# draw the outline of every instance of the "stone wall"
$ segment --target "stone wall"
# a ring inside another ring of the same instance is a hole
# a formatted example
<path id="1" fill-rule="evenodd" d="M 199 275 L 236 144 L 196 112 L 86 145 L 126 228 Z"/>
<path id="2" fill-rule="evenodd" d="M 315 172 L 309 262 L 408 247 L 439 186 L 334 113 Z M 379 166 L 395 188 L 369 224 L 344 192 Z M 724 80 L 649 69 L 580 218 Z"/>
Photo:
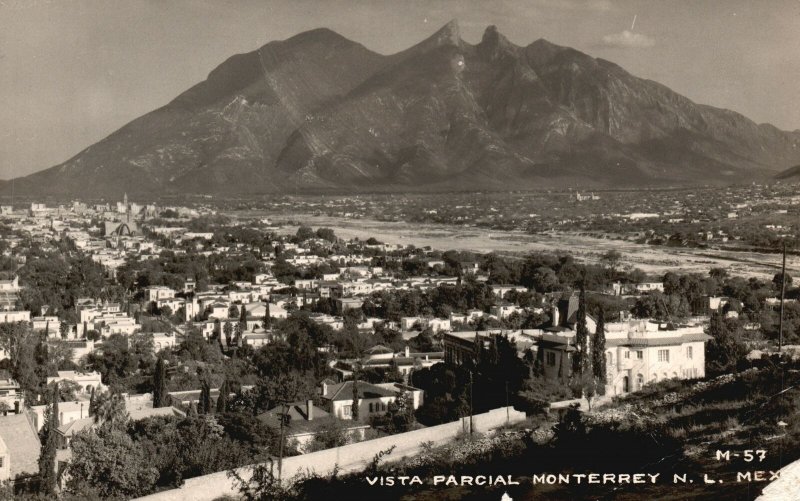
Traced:
<path id="1" fill-rule="evenodd" d="M 451 440 L 461 432 L 469 430 L 469 417 L 461 420 L 405 433 L 380 438 L 284 459 L 282 477 L 288 480 L 300 475 L 315 473 L 322 476 L 329 475 L 338 466 L 340 473 L 345 473 L 361 471 L 371 463 L 376 454 L 394 447 L 392 453 L 383 459 L 388 462 L 400 460 L 404 457 L 418 454 L 423 443 L 443 444 Z M 238 493 L 235 482 L 224 471 L 208 475 L 187 479 L 181 487 L 147 496 L 139 499 L 150 501 L 176 501 L 190 499 L 197 501 L 210 501 L 226 495 L 236 497 Z M 473 425 L 476 432 L 484 433 L 503 426 L 524 421 L 526 417 L 524 413 L 515 410 L 511 407 L 504 407 L 473 416 Z M 243 478 L 249 478 L 249 469 L 245 467 L 238 470 L 238 474 Z"/>

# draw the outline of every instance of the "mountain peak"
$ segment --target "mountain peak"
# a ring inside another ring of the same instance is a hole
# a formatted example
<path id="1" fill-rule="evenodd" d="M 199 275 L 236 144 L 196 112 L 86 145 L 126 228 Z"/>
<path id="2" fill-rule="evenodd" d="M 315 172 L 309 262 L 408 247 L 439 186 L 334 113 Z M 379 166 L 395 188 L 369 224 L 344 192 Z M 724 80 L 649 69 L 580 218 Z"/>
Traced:
<path id="1" fill-rule="evenodd" d="M 485 30 L 481 41 L 478 45 L 479 50 L 493 59 L 500 57 L 502 53 L 513 52 L 518 48 L 514 44 L 509 41 L 505 36 L 501 34 L 495 25 L 490 25 Z"/>
<path id="2" fill-rule="evenodd" d="M 456 19 L 452 19 L 429 38 L 426 40 L 433 42 L 438 46 L 453 45 L 460 46 L 461 39 L 460 34 L 460 30 L 458 22 Z"/>

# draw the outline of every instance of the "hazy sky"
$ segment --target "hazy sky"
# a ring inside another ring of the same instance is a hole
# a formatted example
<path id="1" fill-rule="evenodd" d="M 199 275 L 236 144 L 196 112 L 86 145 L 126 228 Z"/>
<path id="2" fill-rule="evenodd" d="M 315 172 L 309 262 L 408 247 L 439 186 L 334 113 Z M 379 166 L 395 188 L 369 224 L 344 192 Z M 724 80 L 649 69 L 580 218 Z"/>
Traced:
<path id="1" fill-rule="evenodd" d="M 785 129 L 800 129 L 800 0 L 347 0 L 0 0 L 0 179 L 25 174 L 60 163 L 136 117 L 162 105 L 201 79 L 230 55 L 253 50 L 269 41 L 288 38 L 296 33 L 318 27 L 327 27 L 382 54 L 399 51 L 425 38 L 451 19 L 458 18 L 463 39 L 476 44 L 487 25 L 493 24 L 512 41 L 523 46 L 541 37 L 615 62 L 637 76 L 656 80 L 696 101 L 735 110 L 759 122 L 769 122 Z"/>

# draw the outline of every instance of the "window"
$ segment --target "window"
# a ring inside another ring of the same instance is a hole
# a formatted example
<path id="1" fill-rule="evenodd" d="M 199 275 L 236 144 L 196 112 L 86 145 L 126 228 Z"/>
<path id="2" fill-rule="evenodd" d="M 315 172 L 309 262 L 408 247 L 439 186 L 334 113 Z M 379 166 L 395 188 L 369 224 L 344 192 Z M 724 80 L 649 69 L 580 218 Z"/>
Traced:
<path id="1" fill-rule="evenodd" d="M 643 359 L 643 351 L 641 350 L 637 350 L 636 353 L 636 358 L 640 360 Z"/>
<path id="2" fill-rule="evenodd" d="M 370 413 L 374 412 L 373 407 L 373 403 L 370 403 L 369 406 L 369 411 Z"/>
<path id="3" fill-rule="evenodd" d="M 686 349 L 686 353 L 687 359 L 692 359 L 693 357 L 693 348 L 690 346 L 689 345 Z"/>
<path id="4" fill-rule="evenodd" d="M 611 352 L 607 352 L 606 355 L 607 359 L 606 363 L 607 367 L 613 365 L 613 353 Z"/>
<path id="5" fill-rule="evenodd" d="M 556 357 L 554 352 L 548 352 L 546 353 L 546 357 L 547 365 L 550 366 L 554 366 L 555 364 Z"/>
<path id="6" fill-rule="evenodd" d="M 624 358 L 626 359 L 630 359 L 630 350 L 626 350 L 624 353 Z"/>
<path id="7" fill-rule="evenodd" d="M 351 406 L 349 405 L 345 405 L 343 408 L 343 415 L 346 416 L 350 416 L 351 414 Z"/>
<path id="8" fill-rule="evenodd" d="M 668 348 L 663 350 L 658 350 L 658 361 L 661 362 L 669 362 L 669 352 Z"/>
<path id="9" fill-rule="evenodd" d="M 4 457 L 0 456 L 0 467 L 1 469 L 4 465 Z"/>
<path id="10" fill-rule="evenodd" d="M 644 383 L 644 376 L 641 374 L 637 374 L 636 379 L 637 384 L 637 388 L 641 389 L 643 387 Z"/>

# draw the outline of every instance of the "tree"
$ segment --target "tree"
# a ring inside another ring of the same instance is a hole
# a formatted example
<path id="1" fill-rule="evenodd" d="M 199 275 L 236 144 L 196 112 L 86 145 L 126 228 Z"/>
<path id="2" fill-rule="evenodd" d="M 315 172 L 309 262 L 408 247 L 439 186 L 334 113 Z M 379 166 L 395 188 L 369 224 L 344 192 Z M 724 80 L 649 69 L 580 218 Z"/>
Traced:
<path id="1" fill-rule="evenodd" d="M 594 378 L 597 383 L 597 392 L 601 395 L 605 394 L 605 386 L 607 378 L 606 372 L 605 341 L 604 313 L 602 308 L 598 316 L 596 331 L 592 343 L 592 370 Z"/>
<path id="2" fill-rule="evenodd" d="M 265 302 L 265 312 L 263 322 L 263 328 L 266 330 L 270 330 L 272 326 L 271 318 L 270 313 L 270 306 L 269 302 Z"/>
<path id="3" fill-rule="evenodd" d="M 58 436 L 57 430 L 59 425 L 58 418 L 59 414 L 58 405 L 59 398 L 58 393 L 58 382 L 52 389 L 50 403 L 47 410 L 47 418 L 41 434 L 41 448 L 39 458 L 40 492 L 47 497 L 54 496 L 57 482 L 56 473 L 56 455 Z"/>
<path id="4" fill-rule="evenodd" d="M 313 442 L 310 445 L 310 452 L 338 447 L 348 444 L 348 434 L 341 421 L 337 419 L 329 419 L 315 433 Z"/>
<path id="5" fill-rule="evenodd" d="M 588 350 L 589 336 L 586 320 L 586 300 L 584 287 L 581 284 L 578 309 L 576 319 L 576 344 L 577 350 L 573 356 L 573 372 L 579 377 L 587 371 L 590 362 Z"/>
<path id="6" fill-rule="evenodd" d="M 67 490 L 82 499 L 125 499 L 138 498 L 151 492 L 160 472 L 152 465 L 155 458 L 147 456 L 144 450 L 137 446 L 124 430 L 114 427 L 102 427 L 97 430 L 84 430 L 75 435 L 71 443 L 72 458 L 69 464 Z"/>
<path id="7" fill-rule="evenodd" d="M 129 418 L 124 398 L 121 394 L 108 391 L 103 391 L 95 394 L 90 406 L 89 413 L 94 417 L 94 422 L 101 426 L 112 427 L 123 429 Z"/>
<path id="8" fill-rule="evenodd" d="M 720 312 L 714 312 L 711 317 L 707 333 L 713 338 L 706 345 L 706 364 L 709 375 L 713 375 L 729 373 L 736 371 L 738 365 L 746 356 L 748 352 L 747 348 L 741 340 L 741 334 L 735 319 L 726 320 Z"/>
<path id="9" fill-rule="evenodd" d="M 780 272 L 775 274 L 772 281 L 773 285 L 776 290 L 780 291 L 783 286 L 784 274 Z M 787 272 L 785 275 L 785 284 L 787 289 L 791 287 L 793 279 Z"/>
<path id="10" fill-rule="evenodd" d="M 166 407 L 166 406 L 170 405 L 167 384 L 167 380 L 166 363 L 163 357 L 159 357 L 155 369 L 153 385 L 153 404 L 154 408 Z"/>
<path id="11" fill-rule="evenodd" d="M 600 259 L 600 262 L 610 270 L 611 272 L 615 272 L 619 265 L 622 259 L 622 255 L 619 251 L 612 249 L 603 254 Z"/>
<path id="12" fill-rule="evenodd" d="M 233 327 L 231 322 L 225 322 L 223 329 L 225 335 L 226 341 L 226 346 L 229 346 L 228 347 L 232 345 Z"/>
<path id="13" fill-rule="evenodd" d="M 219 394 L 216 405 L 216 412 L 221 415 L 227 411 L 227 407 L 228 395 L 230 392 L 229 384 L 227 379 L 225 379 L 219 389 Z"/>
<path id="14" fill-rule="evenodd" d="M 199 402 L 198 407 L 198 413 L 203 415 L 212 413 L 211 412 L 212 407 L 211 403 L 210 386 L 207 378 L 203 378 L 201 385 L 201 390 Z"/>
<path id="15" fill-rule="evenodd" d="M 359 421 L 359 408 L 360 404 L 358 390 L 358 380 L 355 374 L 352 385 L 352 396 L 351 413 L 353 421 Z"/>

